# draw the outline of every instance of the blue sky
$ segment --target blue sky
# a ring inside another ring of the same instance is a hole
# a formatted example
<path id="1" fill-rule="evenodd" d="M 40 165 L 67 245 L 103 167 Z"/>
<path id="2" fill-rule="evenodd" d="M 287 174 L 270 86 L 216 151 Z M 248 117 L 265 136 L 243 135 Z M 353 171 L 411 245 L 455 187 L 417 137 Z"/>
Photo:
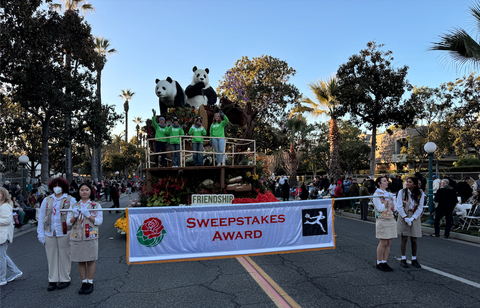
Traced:
<path id="1" fill-rule="evenodd" d="M 396 68 L 407 64 L 410 68 L 407 78 L 413 85 L 434 87 L 462 76 L 469 71 L 453 69 L 442 53 L 428 51 L 431 42 L 454 26 L 460 26 L 469 30 L 473 26 L 468 9 L 469 0 L 328 0 L 319 1 L 307 0 L 246 0 L 242 1 L 228 0 L 195 1 L 191 0 L 164 1 L 156 0 L 91 0 L 97 11 L 87 15 L 86 20 L 92 27 L 93 35 L 106 37 L 118 53 L 109 57 L 102 75 L 102 102 L 116 105 L 116 111 L 123 114 L 123 100 L 119 97 L 122 89 L 130 89 L 136 93 L 130 103 L 129 120 L 129 139 L 135 135 L 133 117 L 150 118 L 152 107 L 158 109 L 158 99 L 154 92 L 156 78 L 164 79 L 168 76 L 178 81 L 184 89 L 191 82 L 193 66 L 210 69 L 210 85 L 216 89 L 222 76 L 243 56 L 251 58 L 265 54 L 284 60 L 298 72 L 291 80 L 304 96 L 312 96 L 307 84 L 321 78 L 325 79 L 334 74 L 340 65 L 348 61 L 348 57 L 365 48 L 368 41 L 373 40 L 385 45 L 383 50 L 392 50 Z M 124 130 L 124 125 L 119 123 L 113 133 L 118 134 Z M 314 121 L 325 121 L 324 117 Z"/>

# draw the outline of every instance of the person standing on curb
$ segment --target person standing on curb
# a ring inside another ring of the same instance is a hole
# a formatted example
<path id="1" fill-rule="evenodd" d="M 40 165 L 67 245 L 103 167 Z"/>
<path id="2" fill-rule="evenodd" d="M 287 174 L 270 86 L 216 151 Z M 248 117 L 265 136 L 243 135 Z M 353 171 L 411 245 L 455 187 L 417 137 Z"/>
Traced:
<path id="1" fill-rule="evenodd" d="M 0 187 L 0 286 L 6 285 L 9 282 L 11 282 L 23 274 L 9 257 L 7 254 L 8 245 L 13 242 L 13 232 L 14 228 L 13 223 L 13 211 L 10 196 L 8 190 L 3 187 Z"/>
<path id="2" fill-rule="evenodd" d="M 398 212 L 397 228 L 399 233 L 401 236 L 401 266 L 407 268 L 408 266 L 406 259 L 406 246 L 409 236 L 411 242 L 412 260 L 412 267 L 421 268 L 421 266 L 416 258 L 417 254 L 417 239 L 422 236 L 421 221 L 420 216 L 422 215 L 424 203 L 424 194 L 419 185 L 419 180 L 414 177 L 408 177 L 406 183 L 406 188 L 399 191 L 397 197 L 396 204 L 396 208 Z"/>
<path id="3" fill-rule="evenodd" d="M 392 239 L 397 237 L 397 231 L 396 222 L 393 214 L 395 209 L 394 195 L 386 191 L 389 183 L 386 177 L 378 177 L 375 182 L 377 188 L 373 196 L 381 196 L 373 199 L 373 202 L 375 207 L 376 227 L 376 236 L 379 240 L 379 244 L 377 248 L 377 255 L 376 268 L 382 271 L 394 271 L 387 263 L 391 245 Z"/>
<path id="4" fill-rule="evenodd" d="M 444 234 L 444 238 L 448 238 L 450 234 L 450 230 L 453 222 L 453 212 L 455 207 L 457 203 L 457 197 L 456 193 L 451 186 L 449 186 L 449 179 L 443 179 L 440 184 L 441 188 L 437 192 L 434 197 L 434 201 L 438 203 L 435 213 L 434 228 L 435 226 L 435 233 L 430 236 L 439 237 L 440 235 L 440 221 L 445 215 L 446 221 L 445 231 Z"/>
<path id="5" fill-rule="evenodd" d="M 369 199 L 360 199 L 361 219 L 362 220 L 367 221 L 368 213 L 368 207 Z M 368 187 L 370 184 L 370 182 L 368 181 L 364 181 L 363 185 L 361 187 L 359 192 L 360 194 L 360 196 L 369 196 L 370 194 L 368 188 Z"/>

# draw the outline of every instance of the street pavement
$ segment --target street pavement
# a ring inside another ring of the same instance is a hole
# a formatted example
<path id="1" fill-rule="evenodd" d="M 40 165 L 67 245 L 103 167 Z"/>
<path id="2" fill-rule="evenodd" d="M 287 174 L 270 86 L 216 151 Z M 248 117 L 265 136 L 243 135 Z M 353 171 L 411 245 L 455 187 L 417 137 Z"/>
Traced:
<path id="1" fill-rule="evenodd" d="M 425 268 L 401 268 L 396 258 L 400 258 L 400 239 L 393 239 L 389 262 L 394 272 L 382 272 L 375 269 L 376 249 L 378 241 L 375 237 L 375 223 L 337 216 L 335 220 L 336 249 L 297 253 L 256 256 L 250 258 L 300 307 L 480 307 L 480 245 L 463 241 L 426 236 L 419 239 L 418 260 Z M 276 307 L 275 303 L 236 258 L 214 260 L 136 265 L 126 265 L 126 236 L 118 233 L 113 224 L 122 214 L 104 212 L 104 221 L 100 229 L 99 258 L 97 262 L 93 294 L 80 296 L 77 292 L 81 285 L 76 263 L 72 263 L 72 285 L 66 289 L 47 292 L 47 264 L 44 247 L 37 241 L 35 229 L 17 234 L 7 253 L 23 272 L 22 277 L 0 288 L 1 307 L 233 307 Z M 128 205 L 128 196 L 121 198 L 121 207 Z M 406 259 L 411 259 L 408 251 Z M 103 207 L 111 206 L 107 202 Z"/>

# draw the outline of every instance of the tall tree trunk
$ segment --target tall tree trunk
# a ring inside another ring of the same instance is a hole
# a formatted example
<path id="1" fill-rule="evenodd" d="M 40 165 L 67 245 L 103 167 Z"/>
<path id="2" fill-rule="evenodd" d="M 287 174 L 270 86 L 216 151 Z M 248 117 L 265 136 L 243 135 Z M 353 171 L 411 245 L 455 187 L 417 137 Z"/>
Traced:
<path id="1" fill-rule="evenodd" d="M 96 148 L 93 146 L 89 149 L 90 155 L 91 170 L 90 173 L 92 181 L 94 181 L 98 180 L 97 169 L 98 169 L 96 163 L 97 165 L 96 152 Z"/>
<path id="2" fill-rule="evenodd" d="M 49 149 L 48 145 L 49 137 L 49 128 L 50 118 L 46 116 L 46 120 L 42 122 L 42 145 L 41 166 L 41 179 L 42 183 L 48 180 L 50 176 L 49 173 Z"/>
<path id="3" fill-rule="evenodd" d="M 102 180 L 103 179 L 102 168 L 102 140 L 103 136 L 101 134 L 100 136 L 94 135 L 97 137 L 96 144 L 96 156 L 95 154 L 96 160 L 97 174 L 98 180 Z M 103 67 L 103 58 L 101 64 L 97 69 L 97 86 L 96 93 L 98 105 L 99 110 L 102 110 L 101 86 L 101 74 Z"/>
<path id="4" fill-rule="evenodd" d="M 290 146 L 289 158 L 290 160 L 290 179 L 289 181 L 290 187 L 297 187 L 298 183 L 297 182 L 296 175 L 297 177 L 297 158 L 296 151 L 294 145 L 294 143 L 291 143 Z"/>
<path id="5" fill-rule="evenodd" d="M 341 173 L 339 162 L 339 142 L 340 138 L 339 131 L 337 123 L 337 119 L 332 118 L 330 121 L 329 133 L 328 137 L 330 142 L 330 156 L 329 173 L 329 177 L 334 179 L 336 181 L 340 179 Z"/>
<path id="6" fill-rule="evenodd" d="M 376 125 L 374 125 L 372 129 L 371 144 L 372 144 L 371 151 L 370 164 L 370 168 L 369 175 L 373 177 L 375 175 L 376 163 L 376 133 L 377 135 L 376 129 Z"/>
<path id="7" fill-rule="evenodd" d="M 125 102 L 125 103 L 127 107 L 125 109 L 125 142 L 129 143 L 128 142 L 128 101 Z"/>
<path id="8" fill-rule="evenodd" d="M 99 181 L 103 180 L 102 165 L 102 147 L 101 145 L 96 147 L 96 158 L 97 164 L 96 162 L 97 170 L 97 176 Z"/>
<path id="9" fill-rule="evenodd" d="M 66 180 L 70 183 L 73 179 L 72 157 L 71 139 L 70 135 L 71 125 L 71 114 L 69 110 L 65 116 L 65 170 Z"/>

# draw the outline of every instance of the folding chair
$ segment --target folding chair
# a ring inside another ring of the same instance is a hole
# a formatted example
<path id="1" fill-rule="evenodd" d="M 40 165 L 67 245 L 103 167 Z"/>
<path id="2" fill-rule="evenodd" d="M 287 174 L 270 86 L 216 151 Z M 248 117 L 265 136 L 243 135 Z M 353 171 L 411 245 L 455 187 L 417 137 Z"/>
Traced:
<path id="1" fill-rule="evenodd" d="M 479 226 L 480 224 L 480 217 L 477 217 L 473 216 L 473 213 L 475 213 L 475 209 L 480 205 L 477 205 L 477 206 L 471 209 L 466 216 L 463 217 L 464 221 L 463 226 L 462 224 L 462 229 L 464 229 L 468 221 L 468 225 L 466 230 L 468 230 L 472 225 L 472 227 Z M 473 226 L 472 224 L 473 222 Z"/>

